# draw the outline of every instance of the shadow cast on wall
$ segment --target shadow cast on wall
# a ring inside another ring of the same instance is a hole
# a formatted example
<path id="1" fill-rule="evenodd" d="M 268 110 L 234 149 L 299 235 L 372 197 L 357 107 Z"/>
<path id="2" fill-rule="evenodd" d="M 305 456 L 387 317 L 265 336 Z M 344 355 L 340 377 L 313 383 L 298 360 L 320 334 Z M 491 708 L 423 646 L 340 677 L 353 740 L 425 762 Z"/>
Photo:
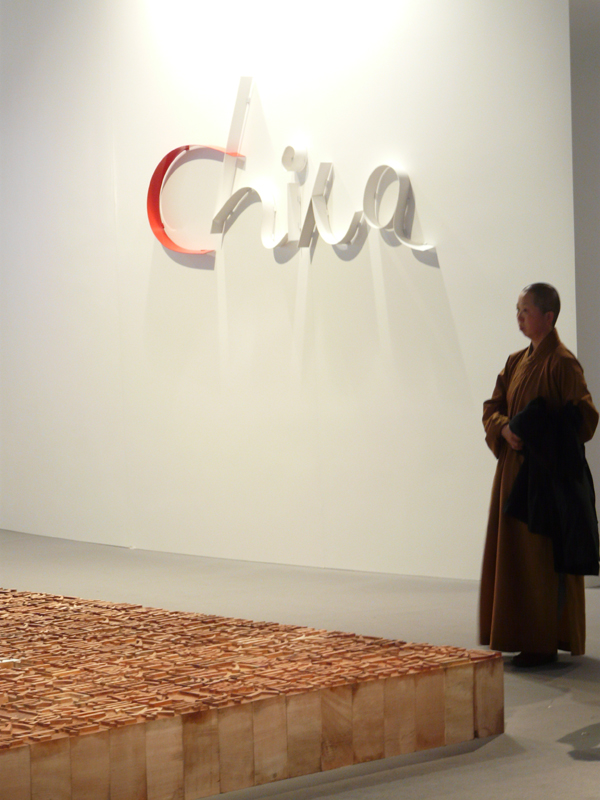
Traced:
<path id="1" fill-rule="evenodd" d="M 186 254 L 174 252 L 163 246 L 163 250 L 169 257 L 169 258 L 180 266 L 191 269 L 213 271 L 215 268 L 216 255 L 214 252 L 202 254 Z"/>

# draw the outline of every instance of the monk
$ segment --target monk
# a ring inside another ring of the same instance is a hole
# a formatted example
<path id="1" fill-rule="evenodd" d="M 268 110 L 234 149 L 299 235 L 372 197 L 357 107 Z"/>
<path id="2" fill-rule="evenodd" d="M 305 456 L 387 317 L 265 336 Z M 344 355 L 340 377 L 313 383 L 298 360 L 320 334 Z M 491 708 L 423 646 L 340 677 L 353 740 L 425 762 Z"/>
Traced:
<path id="1" fill-rule="evenodd" d="M 557 574 L 554 568 L 552 540 L 548 536 L 532 533 L 524 523 L 505 513 L 503 509 L 523 460 L 523 441 L 509 428 L 509 421 L 535 398 L 543 397 L 550 409 L 558 411 L 571 401 L 581 413 L 579 436 L 583 442 L 590 440 L 597 426 L 599 416 L 586 385 L 582 368 L 577 359 L 560 341 L 555 325 L 560 309 L 560 298 L 555 288 L 546 283 L 535 283 L 524 288 L 517 301 L 517 320 L 520 331 L 531 341 L 527 348 L 510 355 L 497 380 L 492 397 L 484 403 L 483 421 L 488 445 L 498 460 L 492 491 L 480 591 L 480 642 L 496 650 L 519 653 L 511 661 L 517 667 L 539 666 L 555 660 L 558 648 L 579 655 L 585 653 L 585 609 L 584 580 L 582 575 Z"/>

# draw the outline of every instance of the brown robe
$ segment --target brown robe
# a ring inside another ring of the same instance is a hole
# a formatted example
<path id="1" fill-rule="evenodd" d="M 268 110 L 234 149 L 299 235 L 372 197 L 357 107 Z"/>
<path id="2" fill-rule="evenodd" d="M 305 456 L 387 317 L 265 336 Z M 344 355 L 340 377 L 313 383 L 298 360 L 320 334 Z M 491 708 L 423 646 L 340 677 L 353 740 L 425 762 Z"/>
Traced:
<path id="1" fill-rule="evenodd" d="M 480 589 L 480 641 L 493 649 L 510 652 L 554 653 L 557 649 L 570 650 L 575 656 L 585 652 L 585 601 L 583 576 L 560 576 L 554 571 L 552 543 L 550 537 L 530 532 L 525 524 L 505 514 L 502 510 L 523 460 L 522 454 L 512 449 L 501 435 L 502 428 L 533 399 L 540 396 L 546 399 L 550 408 L 557 410 L 570 401 L 579 407 L 583 420 L 580 436 L 585 443 L 593 436 L 599 416 L 586 385 L 582 368 L 576 358 L 560 341 L 557 332 L 553 329 L 535 349 L 530 347 L 511 355 L 499 376 L 491 399 L 484 403 L 483 421 L 488 445 L 499 460 L 493 483 Z M 559 581 L 564 585 L 559 597 Z"/>

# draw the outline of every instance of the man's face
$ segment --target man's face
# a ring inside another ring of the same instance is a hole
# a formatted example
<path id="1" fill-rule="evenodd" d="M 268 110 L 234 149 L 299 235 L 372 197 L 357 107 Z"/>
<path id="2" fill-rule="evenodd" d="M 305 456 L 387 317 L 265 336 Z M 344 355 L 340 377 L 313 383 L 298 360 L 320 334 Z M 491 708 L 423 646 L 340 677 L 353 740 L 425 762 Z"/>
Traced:
<path id="1" fill-rule="evenodd" d="M 535 305 L 533 295 L 529 293 L 522 294 L 518 297 L 517 308 L 517 320 L 520 331 L 535 344 L 539 343 L 552 329 L 553 312 L 542 312 L 540 308 Z"/>

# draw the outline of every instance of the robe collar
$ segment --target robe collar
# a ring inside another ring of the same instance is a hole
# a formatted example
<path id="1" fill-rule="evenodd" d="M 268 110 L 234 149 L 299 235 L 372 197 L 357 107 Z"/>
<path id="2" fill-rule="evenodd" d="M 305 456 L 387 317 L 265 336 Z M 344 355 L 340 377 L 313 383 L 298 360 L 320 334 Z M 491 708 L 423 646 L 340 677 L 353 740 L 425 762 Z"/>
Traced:
<path id="1" fill-rule="evenodd" d="M 537 348 L 533 349 L 532 343 L 528 348 L 527 353 L 528 358 L 533 359 L 544 358 L 559 346 L 561 342 L 558 333 L 554 327 L 544 338 L 540 343 Z"/>

